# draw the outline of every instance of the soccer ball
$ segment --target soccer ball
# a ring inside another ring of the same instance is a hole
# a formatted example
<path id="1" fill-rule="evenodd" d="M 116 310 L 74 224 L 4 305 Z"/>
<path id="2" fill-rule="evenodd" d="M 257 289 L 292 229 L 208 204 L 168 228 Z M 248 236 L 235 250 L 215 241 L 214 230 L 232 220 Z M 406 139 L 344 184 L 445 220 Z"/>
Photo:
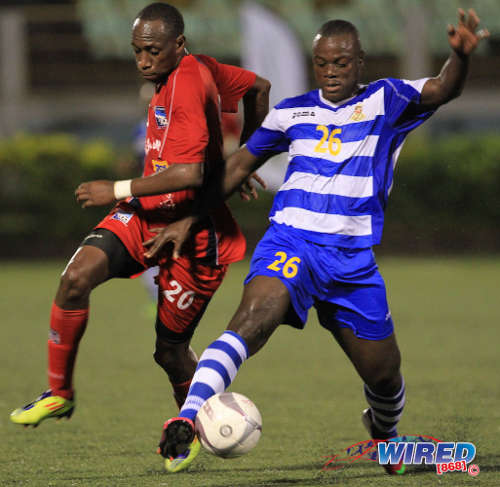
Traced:
<path id="1" fill-rule="evenodd" d="M 203 447 L 213 454 L 223 458 L 232 458 L 240 456 L 248 452 L 255 447 L 261 435 L 262 429 L 262 420 L 260 412 L 252 401 L 243 395 L 238 393 L 225 392 L 214 395 L 204 402 L 196 417 L 195 428 L 197 434 Z"/>

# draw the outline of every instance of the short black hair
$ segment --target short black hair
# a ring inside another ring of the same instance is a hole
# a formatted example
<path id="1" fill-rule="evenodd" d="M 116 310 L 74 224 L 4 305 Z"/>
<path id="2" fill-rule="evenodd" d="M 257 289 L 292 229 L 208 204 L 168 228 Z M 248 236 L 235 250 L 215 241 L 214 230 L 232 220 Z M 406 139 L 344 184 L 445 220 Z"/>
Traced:
<path id="1" fill-rule="evenodd" d="M 160 2 L 155 2 L 142 9 L 137 15 L 136 19 L 145 20 L 161 20 L 165 25 L 169 32 L 174 38 L 184 33 L 184 23 L 183 16 L 177 8 L 169 4 Z"/>
<path id="2" fill-rule="evenodd" d="M 359 39 L 359 33 L 356 27 L 351 22 L 339 19 L 338 19 L 328 21 L 321 26 L 317 33 L 319 35 L 325 37 L 329 37 L 337 35 L 349 34 Z"/>

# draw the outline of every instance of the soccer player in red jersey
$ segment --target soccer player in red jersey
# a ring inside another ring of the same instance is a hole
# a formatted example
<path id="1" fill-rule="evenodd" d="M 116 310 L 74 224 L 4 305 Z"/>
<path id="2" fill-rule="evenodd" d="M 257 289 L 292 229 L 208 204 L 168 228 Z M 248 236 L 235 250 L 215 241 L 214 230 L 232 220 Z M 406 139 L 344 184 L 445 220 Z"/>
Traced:
<path id="1" fill-rule="evenodd" d="M 239 100 L 243 98 L 244 112 L 243 141 L 260 125 L 268 110 L 269 82 L 244 69 L 219 63 L 211 57 L 186 52 L 183 17 L 175 7 L 162 3 L 155 3 L 143 8 L 133 23 L 132 41 L 137 67 L 144 78 L 155 83 L 155 91 L 148 109 L 144 176 L 168 170 L 177 182 L 168 194 L 137 198 L 130 197 L 119 203 L 93 230 L 83 241 L 64 270 L 51 311 L 48 347 L 48 376 L 50 389 L 32 403 L 13 412 L 10 417 L 14 423 L 37 426 L 42 420 L 51 417 L 71 416 L 74 408 L 73 370 L 79 343 L 86 326 L 89 309 L 89 295 L 95 287 L 111 278 L 135 276 L 157 262 L 147 259 L 143 243 L 153 238 L 158 230 L 192 212 L 204 183 L 223 161 L 220 112 L 237 112 Z M 227 207 L 222 203 L 195 228 L 192 246 L 177 260 L 168 255 L 160 259 L 158 308 L 156 324 L 157 337 L 154 359 L 168 374 L 179 408 L 184 401 L 198 360 L 190 345 L 191 337 L 211 298 L 221 283 L 229 264 L 244 258 L 245 240 Z M 113 201 L 130 195 L 125 182 L 116 186 Z M 99 191 L 101 186 L 98 182 L 81 186 Z"/>

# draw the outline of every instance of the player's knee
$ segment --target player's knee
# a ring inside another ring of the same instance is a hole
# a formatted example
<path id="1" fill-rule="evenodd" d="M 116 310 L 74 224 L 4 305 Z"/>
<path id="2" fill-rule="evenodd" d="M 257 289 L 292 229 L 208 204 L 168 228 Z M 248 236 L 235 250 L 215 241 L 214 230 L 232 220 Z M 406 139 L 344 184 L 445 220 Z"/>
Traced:
<path id="1" fill-rule="evenodd" d="M 230 328 L 238 333 L 245 341 L 249 350 L 249 355 L 253 355 L 263 347 L 280 321 L 273 312 L 273 298 L 265 298 L 253 301 L 247 305 L 244 309 L 240 309 L 237 315 L 233 321 Z"/>
<path id="2" fill-rule="evenodd" d="M 164 345 L 159 345 L 157 342 L 156 348 L 153 354 L 154 361 L 161 367 L 164 368 L 169 365 L 172 361 L 171 356 L 169 353 L 168 347 Z"/>
<path id="3" fill-rule="evenodd" d="M 166 342 L 162 341 L 161 343 L 157 343 L 155 351 L 153 357 L 156 363 L 168 373 L 175 373 L 176 369 L 180 366 L 182 361 L 177 346 L 173 344 Z"/>
<path id="4" fill-rule="evenodd" d="M 398 364 L 391 364 L 378 370 L 376 368 L 371 375 L 367 383 L 371 390 L 376 394 L 387 396 L 394 395 L 401 389 L 402 379 Z"/>
<path id="5" fill-rule="evenodd" d="M 76 301 L 86 297 L 90 294 L 91 288 L 91 283 L 87 276 L 77 267 L 70 267 L 61 275 L 60 285 L 60 289 L 66 301 Z"/>

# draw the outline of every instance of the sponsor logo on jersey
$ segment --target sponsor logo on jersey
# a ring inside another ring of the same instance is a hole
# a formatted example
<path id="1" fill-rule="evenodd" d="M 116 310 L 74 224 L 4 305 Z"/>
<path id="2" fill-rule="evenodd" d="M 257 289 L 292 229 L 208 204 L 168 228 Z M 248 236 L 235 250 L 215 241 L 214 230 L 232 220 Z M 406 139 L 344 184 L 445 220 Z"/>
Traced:
<path id="1" fill-rule="evenodd" d="M 294 112 L 292 115 L 292 120 L 299 117 L 315 117 L 315 112 L 313 111 L 301 111 L 297 112 Z"/>
<path id="2" fill-rule="evenodd" d="M 133 213 L 128 213 L 121 211 L 117 211 L 111 218 L 112 220 L 116 220 L 121 222 L 122 223 L 127 226 L 133 215 Z"/>
<path id="3" fill-rule="evenodd" d="M 172 193 L 168 193 L 163 195 L 163 200 L 159 203 L 159 207 L 163 209 L 173 210 L 176 206 L 176 203 L 174 202 L 173 195 Z"/>
<path id="4" fill-rule="evenodd" d="M 352 120 L 357 122 L 361 121 L 366 118 L 362 110 L 362 104 L 359 104 L 355 106 L 353 114 L 350 118 Z"/>
<path id="5" fill-rule="evenodd" d="M 151 140 L 150 138 L 147 138 L 145 142 L 145 153 L 148 154 L 150 150 L 154 150 L 159 151 L 161 147 L 161 140 L 159 139 L 155 139 Z"/>
<path id="6" fill-rule="evenodd" d="M 165 111 L 165 107 L 159 106 L 155 106 L 154 109 L 155 118 L 157 126 L 157 127 L 161 129 L 166 127 L 168 124 L 168 120 Z"/>
<path id="7" fill-rule="evenodd" d="M 168 161 L 164 160 L 159 160 L 153 159 L 152 162 L 152 166 L 155 173 L 158 172 L 159 172 L 169 167 L 169 165 Z"/>

